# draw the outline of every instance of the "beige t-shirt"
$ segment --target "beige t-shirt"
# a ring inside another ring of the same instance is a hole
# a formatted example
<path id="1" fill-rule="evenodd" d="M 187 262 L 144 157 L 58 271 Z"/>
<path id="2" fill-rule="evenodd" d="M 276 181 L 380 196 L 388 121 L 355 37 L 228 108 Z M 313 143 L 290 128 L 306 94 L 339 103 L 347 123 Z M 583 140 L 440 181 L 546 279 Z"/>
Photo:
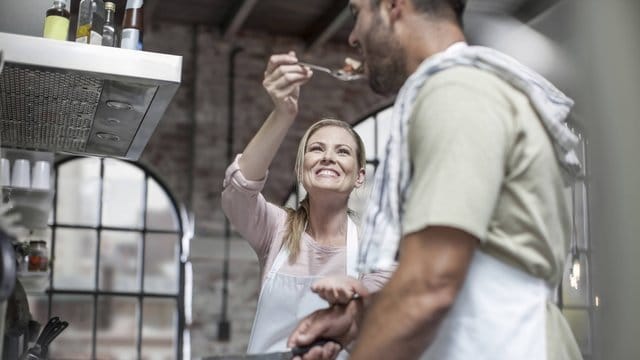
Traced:
<path id="1" fill-rule="evenodd" d="M 413 173 L 407 201 L 404 205 L 403 231 L 405 235 L 433 225 L 449 226 L 466 231 L 479 239 L 482 251 L 557 286 L 561 279 L 570 237 L 570 211 L 558 162 L 545 129 L 525 95 L 494 75 L 471 67 L 455 67 L 433 75 L 420 91 L 410 121 L 409 142 Z M 550 359 L 580 359 L 581 355 L 567 325 L 557 307 L 552 304 L 547 305 L 547 350 Z"/>
<path id="2" fill-rule="evenodd" d="M 560 281 L 570 238 L 570 208 L 567 202 L 560 168 L 547 133 L 525 95 L 492 74 L 470 67 L 457 67 L 435 74 L 420 91 L 411 117 L 410 148 L 413 170 L 413 176 L 403 220 L 403 231 L 406 235 L 432 225 L 445 225 L 465 230 L 480 240 L 482 250 L 537 277 L 556 285 Z"/>

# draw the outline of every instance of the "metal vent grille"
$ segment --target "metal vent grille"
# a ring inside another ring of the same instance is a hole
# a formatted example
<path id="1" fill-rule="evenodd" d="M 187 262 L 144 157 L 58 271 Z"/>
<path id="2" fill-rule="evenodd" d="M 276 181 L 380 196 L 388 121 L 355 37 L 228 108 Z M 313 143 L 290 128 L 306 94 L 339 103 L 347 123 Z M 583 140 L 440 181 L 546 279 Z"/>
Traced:
<path id="1" fill-rule="evenodd" d="M 68 152 L 81 152 L 85 150 L 103 85 L 103 80 L 82 74 L 23 66 L 7 63 L 0 76 L 0 130 L 2 146 L 26 148 L 37 150 Z"/>

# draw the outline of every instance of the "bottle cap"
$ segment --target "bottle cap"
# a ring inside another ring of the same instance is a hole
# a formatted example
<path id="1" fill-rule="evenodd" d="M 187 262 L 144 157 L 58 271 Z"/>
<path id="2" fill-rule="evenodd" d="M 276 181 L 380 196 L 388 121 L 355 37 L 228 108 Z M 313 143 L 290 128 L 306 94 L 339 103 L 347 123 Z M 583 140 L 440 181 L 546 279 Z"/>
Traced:
<path id="1" fill-rule="evenodd" d="M 116 8 L 116 4 L 112 2 L 105 2 L 105 10 L 111 10 L 115 12 Z"/>
<path id="2" fill-rule="evenodd" d="M 126 5 L 126 9 L 133 9 L 142 8 L 144 0 L 127 0 Z"/>

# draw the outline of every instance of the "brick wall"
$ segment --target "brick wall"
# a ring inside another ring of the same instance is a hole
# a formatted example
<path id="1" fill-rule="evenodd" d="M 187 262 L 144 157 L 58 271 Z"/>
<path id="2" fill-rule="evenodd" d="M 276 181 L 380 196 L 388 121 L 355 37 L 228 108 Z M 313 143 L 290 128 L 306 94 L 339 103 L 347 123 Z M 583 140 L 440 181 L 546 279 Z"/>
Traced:
<path id="1" fill-rule="evenodd" d="M 307 61 L 339 67 L 350 50 L 347 45 L 328 45 L 312 54 L 304 54 L 304 44 L 297 39 L 274 37 L 262 34 L 243 34 L 232 44 L 223 41 L 217 30 L 201 26 L 162 23 L 153 25 L 145 34 L 145 45 L 147 50 L 184 56 L 182 84 L 144 152 L 141 161 L 148 165 L 168 184 L 174 195 L 194 213 L 196 221 L 196 235 L 193 241 L 191 258 L 194 274 L 193 324 L 191 328 L 193 357 L 231 352 L 243 352 L 246 347 L 259 289 L 259 270 L 256 256 L 242 239 L 235 238 L 230 241 L 229 267 L 230 271 L 228 315 L 232 328 L 231 342 L 217 342 L 217 322 L 221 318 L 224 248 L 224 218 L 219 203 L 224 171 L 227 165 L 227 128 L 229 121 L 229 74 L 230 54 L 235 46 L 243 49 L 235 56 L 233 140 L 233 153 L 240 152 L 260 126 L 271 110 L 271 102 L 261 86 L 266 61 L 271 54 L 293 50 Z M 304 131 L 310 124 L 323 117 L 335 117 L 353 123 L 382 106 L 389 104 L 390 100 L 373 94 L 365 83 L 340 83 L 322 74 L 318 74 L 302 89 L 300 114 L 274 161 L 264 193 L 268 200 L 280 203 L 284 201 L 293 185 L 293 166 L 298 141 Z"/>

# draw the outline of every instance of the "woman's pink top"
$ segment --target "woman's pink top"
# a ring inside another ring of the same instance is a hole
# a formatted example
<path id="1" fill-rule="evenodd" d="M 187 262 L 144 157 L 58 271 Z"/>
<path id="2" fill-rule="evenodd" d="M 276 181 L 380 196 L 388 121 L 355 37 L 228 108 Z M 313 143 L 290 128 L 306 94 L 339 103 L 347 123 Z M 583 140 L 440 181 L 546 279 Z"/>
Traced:
<path id="1" fill-rule="evenodd" d="M 285 231 L 285 223 L 287 215 L 285 210 L 271 203 L 267 202 L 261 193 L 267 176 L 259 181 L 247 180 L 242 174 L 238 165 L 239 154 L 233 163 L 227 168 L 223 185 L 222 200 L 222 209 L 235 229 L 247 240 L 258 256 L 263 281 L 281 248 Z M 300 253 L 295 263 L 291 264 L 287 262 L 280 268 L 280 273 L 298 276 L 325 276 L 346 275 L 346 246 L 328 246 L 317 243 L 306 231 L 302 236 Z M 375 272 L 361 276 L 361 280 L 368 290 L 372 292 L 380 289 L 390 276 L 392 272 Z"/>

